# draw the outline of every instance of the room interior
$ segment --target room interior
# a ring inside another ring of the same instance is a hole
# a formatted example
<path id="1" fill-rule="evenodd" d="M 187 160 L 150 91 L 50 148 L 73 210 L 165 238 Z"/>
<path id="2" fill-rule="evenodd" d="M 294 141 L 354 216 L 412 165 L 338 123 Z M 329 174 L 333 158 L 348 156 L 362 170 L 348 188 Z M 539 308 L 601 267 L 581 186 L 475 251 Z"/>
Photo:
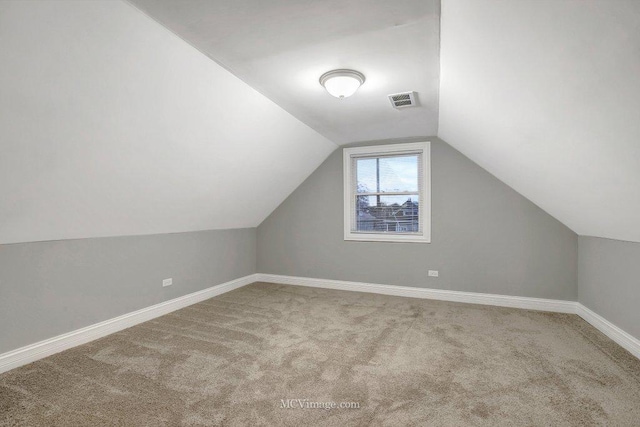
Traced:
<path id="1" fill-rule="evenodd" d="M 0 8 L 0 425 L 568 425 L 639 425 L 640 404 L 640 3 L 634 0 L 401 0 L 395 1 L 221 0 L 4 0 Z"/>

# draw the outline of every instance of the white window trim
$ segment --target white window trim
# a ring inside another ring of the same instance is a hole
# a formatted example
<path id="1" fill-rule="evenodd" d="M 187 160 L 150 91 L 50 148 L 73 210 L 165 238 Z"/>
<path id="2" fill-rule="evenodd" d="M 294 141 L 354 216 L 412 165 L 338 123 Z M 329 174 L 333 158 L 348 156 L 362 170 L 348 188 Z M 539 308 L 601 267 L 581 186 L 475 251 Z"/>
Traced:
<path id="1" fill-rule="evenodd" d="M 430 141 L 423 142 L 347 148 L 343 149 L 343 174 L 344 196 L 344 240 L 356 241 L 399 242 L 431 243 L 431 182 Z M 353 182 L 352 157 L 414 153 L 422 152 L 422 190 L 419 208 L 419 213 L 422 219 L 422 232 L 409 234 L 391 233 L 373 233 L 355 232 L 351 230 L 352 221 L 355 220 L 352 206 L 355 202 L 355 183 Z"/>

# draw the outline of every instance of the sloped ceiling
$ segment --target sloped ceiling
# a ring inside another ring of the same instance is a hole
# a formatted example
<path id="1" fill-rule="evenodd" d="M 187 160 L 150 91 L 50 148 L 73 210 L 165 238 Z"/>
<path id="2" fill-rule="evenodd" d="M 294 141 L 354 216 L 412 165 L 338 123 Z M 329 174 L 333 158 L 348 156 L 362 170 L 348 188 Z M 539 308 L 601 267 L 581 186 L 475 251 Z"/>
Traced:
<path id="1" fill-rule="evenodd" d="M 37 2 L 1 1 L 0 10 L 0 243 L 123 235 L 131 235 L 256 226 L 335 149 L 335 145 L 126 2 L 105 1 L 41 1 Z"/>
<path id="2" fill-rule="evenodd" d="M 313 128 L 336 143 L 416 136 L 435 135 L 437 131 L 438 98 L 439 0 L 433 0 L 233 0 L 129 0 L 135 5 Z M 318 79 L 324 72 L 338 68 L 353 68 L 365 74 L 366 82 L 353 97 L 341 101 L 332 97 L 320 86 Z M 405 91 L 417 91 L 421 107 L 402 110 L 392 108 L 386 95 Z"/>
<path id="3" fill-rule="evenodd" d="M 636 0 L 530 0 L 526 1 L 478 0 L 444 0 L 442 6 L 441 61 L 441 94 L 439 136 L 581 235 L 588 235 L 640 242 L 640 2 Z"/>
<path id="4" fill-rule="evenodd" d="M 334 148 L 339 143 L 436 134 L 578 233 L 640 242 L 640 7 L 637 0 L 443 0 L 441 21 L 438 0 L 272 1 L 132 0 L 133 5 L 122 2 L 0 1 L 0 149 L 0 243 L 39 240 L 257 226 Z M 355 96 L 342 102 L 327 95 L 316 80 L 329 69 L 346 67 L 363 71 L 368 79 Z M 388 106 L 387 93 L 418 90 L 421 108 L 397 111 Z M 149 15 L 224 67 L 220 67 L 144 14 Z"/>

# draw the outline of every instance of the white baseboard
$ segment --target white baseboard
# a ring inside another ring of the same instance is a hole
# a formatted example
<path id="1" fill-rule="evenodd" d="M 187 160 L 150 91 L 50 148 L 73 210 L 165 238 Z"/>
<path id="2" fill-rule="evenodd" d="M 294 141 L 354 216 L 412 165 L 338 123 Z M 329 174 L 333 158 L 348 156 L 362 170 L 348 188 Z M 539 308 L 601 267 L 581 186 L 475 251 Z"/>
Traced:
<path id="1" fill-rule="evenodd" d="M 368 283 L 298 277 L 258 273 L 250 275 L 111 319 L 8 352 L 0 355 L 0 373 L 10 370 L 65 350 L 94 340 L 174 311 L 258 281 L 322 288 L 382 294 L 389 295 L 487 305 L 574 314 L 578 315 L 635 356 L 640 359 L 640 341 L 578 302 L 502 295 L 487 294 Z"/>
<path id="2" fill-rule="evenodd" d="M 257 281 L 257 274 L 253 274 L 218 285 L 133 312 L 39 342 L 0 355 L 0 373 L 10 370 L 54 354 L 144 322 L 185 307 L 244 286 Z"/>
<path id="3" fill-rule="evenodd" d="M 287 276 L 258 273 L 258 281 L 313 287 L 372 293 L 408 297 L 458 302 L 506 307 L 576 314 L 576 302 L 572 301 L 557 300 L 501 295 L 424 288 L 390 285 L 356 282 Z"/>
<path id="4" fill-rule="evenodd" d="M 628 351 L 640 360 L 640 340 L 631 335 L 583 305 L 578 303 L 576 315 L 577 314 L 582 318 Z"/>
<path id="5" fill-rule="evenodd" d="M 390 285 L 322 279 L 266 274 L 258 273 L 258 281 L 313 287 L 390 295 L 478 304 L 563 313 L 576 314 L 582 318 L 632 354 L 640 359 L 640 340 L 631 335 L 584 306 L 574 301 L 555 300 L 513 296 L 454 291 Z"/>

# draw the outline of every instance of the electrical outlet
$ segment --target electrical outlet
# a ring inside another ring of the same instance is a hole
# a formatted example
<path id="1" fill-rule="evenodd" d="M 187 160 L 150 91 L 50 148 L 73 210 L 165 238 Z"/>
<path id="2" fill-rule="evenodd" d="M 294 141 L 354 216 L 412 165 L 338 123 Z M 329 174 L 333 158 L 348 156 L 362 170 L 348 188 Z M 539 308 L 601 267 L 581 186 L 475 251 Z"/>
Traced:
<path id="1" fill-rule="evenodd" d="M 436 270 L 429 270 L 428 272 L 428 276 L 431 277 L 437 277 L 439 276 L 439 272 Z"/>
<path id="2" fill-rule="evenodd" d="M 162 282 L 162 287 L 171 286 L 173 282 L 172 283 L 172 278 L 167 278 L 169 279 L 164 279 Z"/>

